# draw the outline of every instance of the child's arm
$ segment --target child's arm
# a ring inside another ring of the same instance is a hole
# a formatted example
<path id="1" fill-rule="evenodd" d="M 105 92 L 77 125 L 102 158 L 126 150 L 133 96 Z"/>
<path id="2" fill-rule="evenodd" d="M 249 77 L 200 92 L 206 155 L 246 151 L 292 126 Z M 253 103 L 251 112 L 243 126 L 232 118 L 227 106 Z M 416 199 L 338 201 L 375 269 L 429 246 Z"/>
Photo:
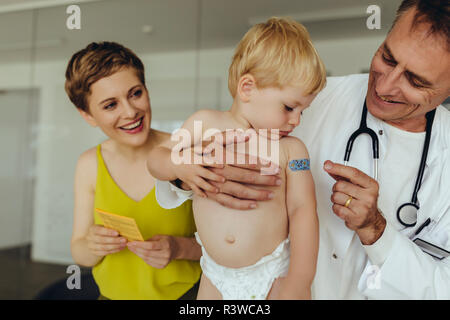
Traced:
<path id="1" fill-rule="evenodd" d="M 109 229 L 99 225 L 95 225 L 94 220 L 95 183 L 97 174 L 96 169 L 97 165 L 96 158 L 96 151 L 94 147 L 81 155 L 77 163 L 75 175 L 74 192 L 74 215 L 73 230 L 71 242 L 71 250 L 74 261 L 79 265 L 91 267 L 96 265 L 105 255 L 121 251 L 126 247 L 126 239 L 118 235 L 117 231 Z"/>
<path id="2" fill-rule="evenodd" d="M 289 230 L 291 249 L 290 265 L 287 277 L 283 282 L 281 291 L 284 299 L 311 299 L 311 286 L 315 275 L 319 240 L 319 225 L 316 210 L 316 202 L 314 182 L 309 167 L 309 156 L 305 145 L 298 139 L 294 137 L 285 137 L 283 143 L 286 143 L 288 159 L 288 164 L 286 170 L 286 201 L 289 220 Z"/>
<path id="3" fill-rule="evenodd" d="M 201 147 L 203 132 L 213 119 L 212 110 L 200 110 L 195 113 L 186 120 L 181 129 L 176 135 L 172 135 L 172 138 L 177 138 L 176 141 L 169 140 L 159 146 L 154 148 L 149 154 L 147 160 L 147 168 L 153 177 L 159 180 L 166 181 L 171 181 L 178 178 L 188 184 L 191 189 L 198 195 L 206 197 L 204 190 L 211 192 L 218 192 L 217 188 L 204 180 L 207 179 L 219 182 L 224 182 L 224 178 L 203 167 L 206 166 L 222 168 L 223 164 L 213 163 L 213 158 L 207 158 L 210 160 L 206 165 L 201 154 Z M 199 146 L 200 151 L 197 156 L 201 163 L 194 163 L 194 154 L 196 150 L 195 146 Z M 201 121 L 203 130 L 197 128 L 197 136 L 195 132 L 194 126 L 200 124 L 195 121 Z"/>

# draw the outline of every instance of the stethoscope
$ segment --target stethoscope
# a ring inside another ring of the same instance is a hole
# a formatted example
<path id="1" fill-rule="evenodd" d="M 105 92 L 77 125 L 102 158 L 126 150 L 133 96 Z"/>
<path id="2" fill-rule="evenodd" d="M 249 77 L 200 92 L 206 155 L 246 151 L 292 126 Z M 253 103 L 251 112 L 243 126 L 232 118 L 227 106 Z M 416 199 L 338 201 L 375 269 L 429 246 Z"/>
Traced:
<path id="1" fill-rule="evenodd" d="M 400 223 L 406 227 L 412 227 L 416 225 L 417 221 L 419 207 L 418 202 L 418 192 L 421 186 L 423 176 L 431 137 L 432 124 L 433 124 L 436 108 L 426 114 L 426 135 L 419 169 L 412 197 L 411 201 L 403 204 L 397 209 L 397 218 Z M 360 125 L 360 126 L 350 137 L 347 143 L 344 159 L 344 165 L 348 164 L 354 141 L 361 134 L 368 134 L 371 138 L 374 163 L 374 174 L 373 179 L 378 180 L 379 141 L 376 133 L 371 129 L 367 127 L 367 109 L 366 100 L 364 103 Z M 425 226 L 429 224 L 431 220 L 427 219 L 423 225 L 417 230 L 416 234 L 418 234 Z"/>

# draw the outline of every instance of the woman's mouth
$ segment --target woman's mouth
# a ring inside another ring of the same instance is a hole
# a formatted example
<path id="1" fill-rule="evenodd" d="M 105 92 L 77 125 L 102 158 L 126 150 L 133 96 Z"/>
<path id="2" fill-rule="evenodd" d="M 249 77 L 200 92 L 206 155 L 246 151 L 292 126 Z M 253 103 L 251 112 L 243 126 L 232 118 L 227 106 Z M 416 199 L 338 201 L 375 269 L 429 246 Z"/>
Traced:
<path id="1" fill-rule="evenodd" d="M 142 131 L 143 127 L 143 116 L 135 121 L 119 128 L 127 133 L 133 134 Z"/>

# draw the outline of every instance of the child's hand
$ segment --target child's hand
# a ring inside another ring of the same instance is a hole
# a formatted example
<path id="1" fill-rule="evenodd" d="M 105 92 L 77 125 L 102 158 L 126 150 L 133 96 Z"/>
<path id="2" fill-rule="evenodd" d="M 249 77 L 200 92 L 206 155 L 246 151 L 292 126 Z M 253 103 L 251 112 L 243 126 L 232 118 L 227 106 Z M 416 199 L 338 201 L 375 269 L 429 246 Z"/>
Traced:
<path id="1" fill-rule="evenodd" d="M 303 300 L 307 299 L 307 300 L 311 299 L 311 295 L 310 288 L 306 288 L 302 289 L 302 285 L 298 283 L 295 279 L 291 279 L 288 277 L 279 277 L 273 282 L 271 290 L 266 300 Z"/>
<path id="2" fill-rule="evenodd" d="M 181 164 L 177 165 L 174 165 L 173 169 L 175 174 L 177 178 L 189 185 L 193 192 L 197 195 L 205 198 L 207 196 L 203 190 L 214 193 L 218 193 L 219 189 L 206 181 L 206 180 L 210 180 L 220 182 L 225 182 L 225 178 L 205 168 L 201 165 L 195 164 Z"/>
<path id="3" fill-rule="evenodd" d="M 94 255 L 102 257 L 111 254 L 119 252 L 126 247 L 127 239 L 119 236 L 119 234 L 116 230 L 109 229 L 99 225 L 92 225 L 89 229 L 86 239 L 88 243 L 88 248 Z"/>
<path id="4" fill-rule="evenodd" d="M 166 235 L 156 235 L 151 238 L 145 241 L 137 241 L 127 242 L 128 249 L 141 258 L 149 265 L 159 269 L 163 269 L 165 267 L 178 255 L 179 247 L 175 237 Z"/>

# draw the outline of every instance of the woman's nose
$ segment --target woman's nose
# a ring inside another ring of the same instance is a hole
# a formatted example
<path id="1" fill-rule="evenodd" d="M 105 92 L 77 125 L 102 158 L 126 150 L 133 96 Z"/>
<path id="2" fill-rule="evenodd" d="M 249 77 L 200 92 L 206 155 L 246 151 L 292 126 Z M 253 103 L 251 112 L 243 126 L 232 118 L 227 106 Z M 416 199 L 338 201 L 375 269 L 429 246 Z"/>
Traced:
<path id="1" fill-rule="evenodd" d="M 138 113 L 138 111 L 127 99 L 125 102 L 124 100 L 123 107 L 124 111 L 124 115 L 128 118 L 134 119 Z"/>

